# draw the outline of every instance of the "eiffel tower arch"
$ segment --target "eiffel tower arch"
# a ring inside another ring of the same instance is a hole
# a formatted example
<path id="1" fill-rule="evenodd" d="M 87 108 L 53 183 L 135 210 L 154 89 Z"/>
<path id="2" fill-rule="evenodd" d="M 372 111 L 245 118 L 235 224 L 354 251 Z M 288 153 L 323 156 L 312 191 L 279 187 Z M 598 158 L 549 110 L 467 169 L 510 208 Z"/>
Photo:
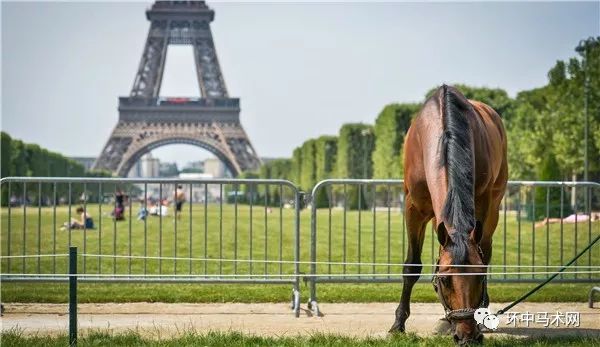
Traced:
<path id="1" fill-rule="evenodd" d="M 214 19 L 214 11 L 207 6 L 204 1 L 156 1 L 145 13 L 151 24 L 139 66 L 130 95 L 126 97 L 119 97 L 119 119 L 100 155 L 95 162 L 93 168 L 107 170 L 119 176 L 126 176 L 131 168 L 142 155 L 160 146 L 179 143 L 189 144 L 204 148 L 217 156 L 235 177 L 244 171 L 257 169 L 261 162 L 240 122 L 240 99 L 229 97 L 214 45 L 210 24 Z M 159 97 L 168 45 L 192 45 L 198 82 L 201 97 Z"/>

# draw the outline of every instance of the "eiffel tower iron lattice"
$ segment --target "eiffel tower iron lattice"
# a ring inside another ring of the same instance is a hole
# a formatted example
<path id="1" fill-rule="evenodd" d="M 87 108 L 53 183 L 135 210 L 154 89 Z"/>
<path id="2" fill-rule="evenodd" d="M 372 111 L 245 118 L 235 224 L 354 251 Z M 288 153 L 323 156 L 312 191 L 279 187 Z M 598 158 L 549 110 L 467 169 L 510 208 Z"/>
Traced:
<path id="1" fill-rule="evenodd" d="M 126 176 L 135 163 L 145 154 L 153 149 L 167 144 L 180 143 L 195 145 L 206 149 L 216 155 L 235 177 L 244 171 L 257 169 L 261 162 L 240 122 L 240 99 L 229 97 L 214 45 L 210 24 L 214 19 L 214 11 L 207 6 L 204 1 L 156 1 L 146 12 L 147 19 L 151 22 L 145 46 L 131 92 L 129 97 L 119 97 L 119 120 L 103 150 L 92 168 L 110 171 L 120 176 Z M 164 69 L 167 49 L 170 44 L 192 45 L 201 98 L 182 97 L 164 98 L 159 95 Z"/>

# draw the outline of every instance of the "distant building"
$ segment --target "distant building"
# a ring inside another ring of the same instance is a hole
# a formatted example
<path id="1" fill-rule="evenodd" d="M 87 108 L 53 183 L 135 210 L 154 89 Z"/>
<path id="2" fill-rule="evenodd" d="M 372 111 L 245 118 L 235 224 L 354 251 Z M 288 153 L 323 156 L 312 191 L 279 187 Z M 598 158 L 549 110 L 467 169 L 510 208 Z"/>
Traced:
<path id="1" fill-rule="evenodd" d="M 204 161 L 204 173 L 208 174 L 215 178 L 218 178 L 225 177 L 225 166 L 221 160 L 217 158 L 209 158 Z"/>
<path id="2" fill-rule="evenodd" d="M 178 177 L 183 180 L 197 180 L 198 182 L 192 184 L 192 188 L 189 184 L 183 184 L 183 189 L 187 199 L 191 199 L 192 202 L 204 202 L 205 198 L 210 202 L 214 202 L 221 198 L 221 194 L 225 194 L 219 185 L 210 185 L 212 184 L 205 185 L 200 182 L 203 180 L 209 180 L 213 178 L 210 174 L 204 173 L 180 173 Z"/>
<path id="3" fill-rule="evenodd" d="M 148 153 L 142 157 L 141 162 L 141 173 L 142 177 L 159 177 L 160 173 L 160 166 L 161 164 L 158 158 L 154 158 L 151 153 Z"/>
<path id="4" fill-rule="evenodd" d="M 129 172 L 127 177 L 132 178 L 140 178 L 142 177 L 141 160 L 138 160 L 132 167 Z"/>
<path id="5" fill-rule="evenodd" d="M 87 171 L 91 170 L 91 169 L 96 159 L 95 157 L 70 157 L 70 159 L 75 161 L 84 166 L 86 172 Z"/>
<path id="6" fill-rule="evenodd" d="M 209 174 L 203 173 L 181 173 L 177 176 L 181 179 L 186 180 L 194 180 L 209 179 L 213 178 L 213 176 Z"/>

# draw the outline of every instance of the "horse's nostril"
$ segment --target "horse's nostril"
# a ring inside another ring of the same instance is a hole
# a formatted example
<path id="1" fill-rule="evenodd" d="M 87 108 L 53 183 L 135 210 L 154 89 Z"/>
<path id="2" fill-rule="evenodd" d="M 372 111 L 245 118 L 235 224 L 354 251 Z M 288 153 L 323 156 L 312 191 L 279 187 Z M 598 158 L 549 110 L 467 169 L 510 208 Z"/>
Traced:
<path id="1" fill-rule="evenodd" d="M 479 334 L 476 338 L 476 340 L 478 343 L 482 343 L 483 341 L 484 336 L 483 334 Z"/>
<path id="2" fill-rule="evenodd" d="M 457 335 L 459 334 L 454 334 L 453 337 L 455 343 L 459 343 L 460 339 L 461 338 Z"/>

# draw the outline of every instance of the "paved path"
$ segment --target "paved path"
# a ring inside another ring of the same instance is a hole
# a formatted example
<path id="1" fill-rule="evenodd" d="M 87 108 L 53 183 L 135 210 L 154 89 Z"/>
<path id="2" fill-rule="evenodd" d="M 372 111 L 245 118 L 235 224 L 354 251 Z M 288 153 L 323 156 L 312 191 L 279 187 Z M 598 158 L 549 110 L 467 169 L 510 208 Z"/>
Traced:
<path id="1" fill-rule="evenodd" d="M 287 304 L 239 304 L 235 303 L 219 304 L 191 304 L 137 303 L 111 304 L 79 304 L 79 327 L 82 332 L 91 329 L 116 331 L 137 330 L 149 336 L 163 337 L 175 335 L 193 329 L 198 332 L 215 331 L 238 331 L 260 335 L 275 336 L 292 336 L 300 334 L 329 333 L 360 337 L 372 336 L 383 337 L 392 323 L 394 311 L 396 307 L 396 303 L 340 304 L 321 303 L 320 307 L 324 317 L 312 317 L 309 312 L 303 309 L 300 319 L 295 318 Z M 600 336 L 600 308 L 590 309 L 583 303 L 531 303 L 521 304 L 514 308 L 515 312 L 540 312 L 545 311 L 551 313 L 573 311 L 580 312 L 580 327 L 545 328 L 542 324 L 531 324 L 531 328 L 526 328 L 520 323 L 517 328 L 507 326 L 506 317 L 502 317 L 500 327 L 495 334 L 507 334 L 519 336 L 562 335 L 582 334 L 596 336 Z M 2 320 L 2 330 L 18 327 L 26 333 L 53 334 L 66 333 L 68 324 L 67 304 L 22 304 L 5 304 L 6 311 Z M 440 304 L 413 303 L 411 307 L 412 314 L 407 323 L 407 331 L 423 335 L 433 334 L 433 327 L 443 314 Z M 494 303 L 491 307 L 493 312 L 505 305 Z"/>

